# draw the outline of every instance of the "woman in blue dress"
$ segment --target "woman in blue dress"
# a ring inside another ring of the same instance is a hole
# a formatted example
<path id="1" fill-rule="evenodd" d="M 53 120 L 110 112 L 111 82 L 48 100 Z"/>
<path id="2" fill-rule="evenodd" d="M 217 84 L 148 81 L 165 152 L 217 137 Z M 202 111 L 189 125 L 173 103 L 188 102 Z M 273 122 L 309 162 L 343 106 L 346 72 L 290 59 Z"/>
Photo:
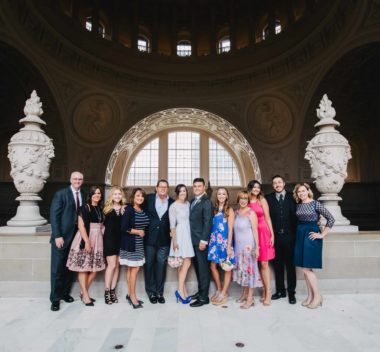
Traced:
<path id="1" fill-rule="evenodd" d="M 296 213 L 298 220 L 295 248 L 295 266 L 302 268 L 307 286 L 308 294 L 307 298 L 302 303 L 303 306 L 313 309 L 322 305 L 323 297 L 319 292 L 317 278 L 313 269 L 322 269 L 322 255 L 323 239 L 327 234 L 333 225 L 335 221 L 331 214 L 320 202 L 313 199 L 313 194 L 310 187 L 307 183 L 296 184 L 293 194 L 295 200 L 297 204 Z M 318 225 L 321 216 L 325 218 L 327 222 L 321 231 Z"/>
<path id="2" fill-rule="evenodd" d="M 233 265 L 235 262 L 232 246 L 234 215 L 233 209 L 228 204 L 229 195 L 226 188 L 218 188 L 216 192 L 216 198 L 213 221 L 212 232 L 210 236 L 208 251 L 208 260 L 211 261 L 211 272 L 217 289 L 215 293 L 211 298 L 211 302 L 216 305 L 226 304 L 228 297 L 228 289 L 231 281 L 232 271 L 224 271 L 224 281 L 222 286 L 221 280 L 217 266 L 217 264 L 221 264 L 228 259 Z"/>

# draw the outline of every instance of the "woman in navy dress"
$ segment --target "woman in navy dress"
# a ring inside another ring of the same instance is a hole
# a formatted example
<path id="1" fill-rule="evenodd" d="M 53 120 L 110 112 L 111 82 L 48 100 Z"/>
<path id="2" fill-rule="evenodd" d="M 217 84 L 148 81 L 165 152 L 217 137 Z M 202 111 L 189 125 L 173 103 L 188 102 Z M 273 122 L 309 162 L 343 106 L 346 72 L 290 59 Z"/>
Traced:
<path id="1" fill-rule="evenodd" d="M 295 200 L 297 204 L 296 213 L 298 220 L 295 249 L 295 266 L 302 268 L 307 286 L 308 294 L 307 298 L 302 303 L 302 305 L 312 309 L 322 305 L 323 297 L 319 292 L 317 278 L 313 269 L 322 269 L 322 255 L 323 239 L 327 234 L 333 225 L 335 221 L 331 214 L 320 202 L 313 199 L 313 194 L 308 183 L 296 184 L 293 194 Z M 318 225 L 321 216 L 325 218 L 327 222 L 321 231 Z"/>
<path id="2" fill-rule="evenodd" d="M 105 273 L 105 304 L 119 303 L 115 291 L 119 275 L 119 257 L 121 242 L 121 217 L 124 211 L 124 195 L 123 190 L 119 187 L 113 187 L 107 200 L 104 207 L 103 212 L 105 216 L 104 225 L 105 226 L 103 242 L 104 242 L 104 255 L 106 259 L 107 265 Z"/>
<path id="3" fill-rule="evenodd" d="M 135 308 L 142 308 L 143 302 L 137 299 L 136 292 L 136 284 L 137 274 L 141 266 L 144 266 L 145 260 L 143 238 L 145 235 L 145 231 L 149 224 L 149 218 L 143 210 L 142 207 L 145 197 L 145 191 L 140 188 L 134 188 L 130 197 L 130 204 L 128 204 L 122 216 L 121 225 L 121 244 L 119 261 L 121 265 L 125 265 L 128 266 L 126 274 L 128 289 L 128 293 L 126 297 L 129 303 Z"/>

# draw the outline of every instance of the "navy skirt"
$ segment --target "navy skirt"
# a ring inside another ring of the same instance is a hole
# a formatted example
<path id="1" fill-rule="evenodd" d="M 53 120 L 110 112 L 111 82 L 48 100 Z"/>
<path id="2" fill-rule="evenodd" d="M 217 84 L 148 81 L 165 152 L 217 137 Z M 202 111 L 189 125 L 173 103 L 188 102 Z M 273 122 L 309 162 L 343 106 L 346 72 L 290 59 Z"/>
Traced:
<path id="1" fill-rule="evenodd" d="M 297 227 L 295 248 L 294 257 L 295 266 L 305 268 L 322 269 L 322 255 L 323 239 L 317 239 L 313 240 L 309 239 L 310 232 L 320 233 L 320 230 L 316 222 L 312 221 L 310 222 L 299 222 Z"/>

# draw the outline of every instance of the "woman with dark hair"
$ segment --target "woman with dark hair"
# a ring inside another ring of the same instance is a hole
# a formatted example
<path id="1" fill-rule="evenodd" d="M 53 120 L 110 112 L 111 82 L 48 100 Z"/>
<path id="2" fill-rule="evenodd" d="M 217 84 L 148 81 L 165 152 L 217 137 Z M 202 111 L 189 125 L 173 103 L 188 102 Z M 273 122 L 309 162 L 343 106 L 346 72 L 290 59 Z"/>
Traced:
<path id="1" fill-rule="evenodd" d="M 229 194 L 227 189 L 223 187 L 219 187 L 216 191 L 216 198 L 214 212 L 213 222 L 208 249 L 208 260 L 211 262 L 210 267 L 213 279 L 214 279 L 216 287 L 216 293 L 210 298 L 213 305 L 221 305 L 227 303 L 228 297 L 228 291 L 230 284 L 232 275 L 232 271 L 224 271 L 224 281 L 222 286 L 220 275 L 217 265 L 222 265 L 222 263 L 228 260 L 233 264 L 235 264 L 235 260 L 232 246 L 234 217 L 234 211 L 229 205 Z"/>
<path id="2" fill-rule="evenodd" d="M 126 297 L 128 301 L 133 307 L 134 309 L 143 307 L 143 302 L 137 299 L 136 292 L 136 284 L 137 274 L 141 266 L 144 266 L 145 260 L 143 238 L 145 235 L 145 231 L 149 223 L 149 218 L 143 210 L 142 207 L 145 197 L 145 191 L 141 188 L 134 188 L 130 197 L 129 202 L 125 210 L 121 220 L 121 245 L 119 261 L 121 265 L 125 265 L 128 266 L 126 274 L 126 278 L 128 287 L 128 293 Z"/>
<path id="3" fill-rule="evenodd" d="M 258 259 L 262 281 L 264 286 L 262 296 L 260 300 L 264 306 L 269 306 L 271 303 L 271 281 L 270 274 L 269 261 L 275 258 L 274 240 L 274 234 L 268 204 L 262 192 L 262 186 L 260 182 L 256 180 L 253 180 L 248 183 L 247 188 L 249 195 L 250 201 L 248 206 L 255 212 L 258 220 L 258 237 L 259 255 Z"/>
<path id="4" fill-rule="evenodd" d="M 317 278 L 313 269 L 322 269 L 322 255 L 323 239 L 328 233 L 335 221 L 330 212 L 320 202 L 313 199 L 313 194 L 308 183 L 302 183 L 295 186 L 293 194 L 295 200 L 297 204 L 296 213 L 298 220 L 294 258 L 295 266 L 302 268 L 307 288 L 308 294 L 307 298 L 302 303 L 303 306 L 313 309 L 322 306 L 323 296 L 319 293 Z M 321 215 L 328 221 L 322 230 L 319 228 L 318 223 Z"/>
<path id="5" fill-rule="evenodd" d="M 188 270 L 191 264 L 191 258 L 195 256 L 191 238 L 189 217 L 190 205 L 188 201 L 188 192 L 186 187 L 183 183 L 176 186 L 175 191 L 177 198 L 175 202 L 169 207 L 169 215 L 172 240 L 170 250 L 170 256 L 178 256 L 183 258 L 183 264 L 178 269 L 178 289 L 175 293 L 177 300 L 184 304 L 188 304 L 191 300 L 188 296 L 185 283 Z"/>
<path id="6" fill-rule="evenodd" d="M 72 243 L 67 263 L 67 267 L 72 271 L 78 272 L 78 279 L 81 290 L 81 299 L 86 306 L 93 306 L 95 300 L 90 297 L 89 293 L 89 289 L 96 276 L 97 272 L 105 269 L 105 264 L 103 252 L 103 233 L 104 229 L 103 225 L 104 217 L 101 205 L 102 195 L 102 189 L 98 186 L 94 186 L 90 188 L 89 195 L 85 205 L 80 208 L 78 219 L 78 231 Z"/>

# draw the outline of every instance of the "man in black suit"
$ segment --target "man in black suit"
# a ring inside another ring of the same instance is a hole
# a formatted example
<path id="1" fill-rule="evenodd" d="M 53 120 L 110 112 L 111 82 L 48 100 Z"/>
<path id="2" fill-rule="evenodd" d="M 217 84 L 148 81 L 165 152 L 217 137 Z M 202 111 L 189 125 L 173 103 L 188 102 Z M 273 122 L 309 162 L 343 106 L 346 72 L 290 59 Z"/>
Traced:
<path id="1" fill-rule="evenodd" d="M 213 207 L 205 192 L 205 182 L 203 178 L 196 178 L 193 182 L 193 191 L 194 197 L 191 202 L 190 209 L 190 224 L 192 244 L 193 244 L 195 255 L 193 259 L 194 266 L 198 282 L 198 292 L 190 297 L 195 301 L 190 304 L 191 307 L 199 307 L 205 304 L 209 304 L 209 299 L 208 295 L 210 282 L 210 265 L 207 258 L 208 257 L 207 248 L 212 227 L 213 217 Z"/>
<path id="2" fill-rule="evenodd" d="M 53 197 L 50 210 L 51 234 L 51 289 L 50 298 L 52 311 L 58 311 L 60 308 L 60 300 L 62 299 L 66 302 L 70 303 L 74 301 L 70 294 L 71 289 L 74 278 L 74 273 L 68 270 L 66 266 L 67 259 L 73 238 L 78 229 L 77 224 L 79 207 L 86 201 L 86 194 L 81 188 L 83 181 L 83 174 L 79 172 L 72 172 L 70 179 L 70 186 L 56 192 Z"/>
<path id="3" fill-rule="evenodd" d="M 167 180 L 162 179 L 157 182 L 156 189 L 156 193 L 150 194 L 146 197 L 144 204 L 144 210 L 149 218 L 149 225 L 146 231 L 144 240 L 145 244 L 145 263 L 144 267 L 145 289 L 150 301 L 152 304 L 161 303 L 165 303 L 165 299 L 163 295 L 166 275 L 167 264 L 167 260 L 169 253 L 171 240 L 170 235 L 170 227 L 168 209 L 174 200 L 168 196 L 169 189 L 169 185 Z"/>
<path id="4" fill-rule="evenodd" d="M 276 300 L 280 298 L 286 297 L 286 292 L 284 282 L 284 271 L 286 267 L 287 279 L 287 287 L 289 303 L 296 304 L 295 292 L 296 284 L 296 271 L 294 263 L 294 251 L 296 228 L 297 219 L 296 218 L 296 205 L 291 193 L 285 191 L 285 183 L 282 176 L 277 175 L 272 178 L 272 186 L 275 192 L 271 193 L 266 197 L 269 205 L 270 212 L 275 238 L 275 254 L 274 265 L 276 285 L 276 291 L 272 296 L 272 300 Z"/>

